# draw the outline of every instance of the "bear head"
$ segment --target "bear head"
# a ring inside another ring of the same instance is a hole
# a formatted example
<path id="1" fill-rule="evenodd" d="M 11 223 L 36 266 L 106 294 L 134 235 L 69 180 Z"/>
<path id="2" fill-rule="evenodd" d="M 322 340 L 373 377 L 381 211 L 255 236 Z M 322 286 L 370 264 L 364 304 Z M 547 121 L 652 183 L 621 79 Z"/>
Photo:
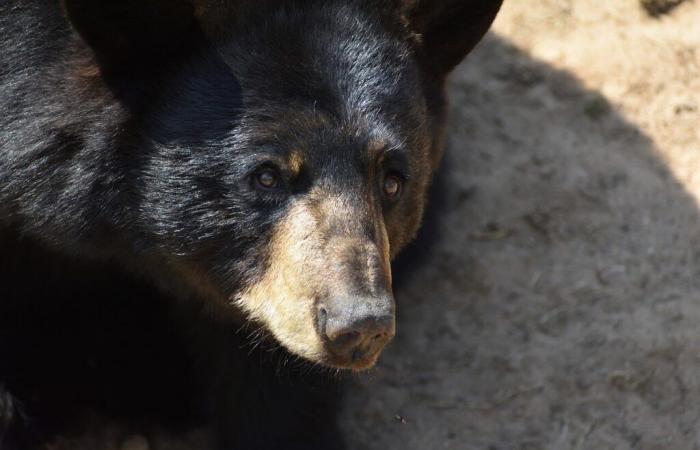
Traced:
<path id="1" fill-rule="evenodd" d="M 395 304 L 392 294 L 391 260 L 417 234 L 431 177 L 441 157 L 446 102 L 444 91 L 445 78 L 486 32 L 500 6 L 500 0 L 262 0 L 258 1 L 170 0 L 63 0 L 63 8 L 87 54 L 80 69 L 87 83 L 104 83 L 125 112 L 119 149 L 129 162 L 120 180 L 126 185 L 121 229 L 127 229 L 133 255 L 148 262 L 163 284 L 182 279 L 183 297 L 193 292 L 221 315 L 233 310 L 258 324 L 292 353 L 326 366 L 359 370 L 371 367 L 395 331 Z"/>

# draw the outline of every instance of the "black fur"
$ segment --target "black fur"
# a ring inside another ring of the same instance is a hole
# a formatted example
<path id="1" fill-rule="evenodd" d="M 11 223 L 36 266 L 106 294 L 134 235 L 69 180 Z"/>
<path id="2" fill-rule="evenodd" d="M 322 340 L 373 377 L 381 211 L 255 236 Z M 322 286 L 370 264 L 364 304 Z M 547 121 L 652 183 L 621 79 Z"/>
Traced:
<path id="1" fill-rule="evenodd" d="M 3 448 L 31 449 L 60 435 L 69 437 L 91 432 L 84 425 L 92 413 L 108 417 L 124 427 L 125 432 L 148 435 L 156 426 L 183 432 L 212 424 L 219 427 L 222 448 L 294 448 L 295 439 L 299 448 L 342 448 L 333 428 L 339 386 L 327 372 L 309 367 L 289 355 L 251 338 L 251 329 L 209 317 L 194 304 L 173 309 L 172 302 L 150 286 L 111 264 L 89 264 L 48 251 L 30 240 L 17 240 L 8 233 L 0 238 L 4 252 L 0 258 L 0 298 L 16 300 L 0 303 L 0 367 L 7 390 L 0 391 L 0 429 L 7 433 Z M 24 399 L 22 418 L 16 398 Z"/>
<path id="2" fill-rule="evenodd" d="M 341 1 L 161 1 L 5 0 L 0 6 L 0 377 L 7 391 L 0 390 L 0 439 L 23 448 L 38 446 L 60 433 L 78 433 L 86 410 L 94 410 L 122 421 L 134 432 L 146 432 L 151 426 L 192 427 L 214 423 L 221 449 L 342 448 L 333 423 L 337 386 L 327 372 L 316 370 L 280 349 L 271 352 L 269 342 L 252 350 L 248 331 L 260 329 L 227 305 L 230 297 L 263 276 L 272 227 L 284 216 L 291 198 L 305 195 L 313 186 L 358 197 L 377 190 L 368 170 L 374 163 L 364 150 L 377 139 L 393 149 L 386 165 L 406 177 L 403 199 L 382 212 L 393 255 L 414 236 L 425 205 L 429 180 L 440 159 L 445 110 L 444 78 L 472 48 L 494 18 L 501 0 Z M 286 194 L 260 193 L 251 187 L 251 177 L 260 166 L 294 151 L 303 153 L 304 170 L 286 185 Z M 27 420 L 5 405 L 22 403 Z"/>

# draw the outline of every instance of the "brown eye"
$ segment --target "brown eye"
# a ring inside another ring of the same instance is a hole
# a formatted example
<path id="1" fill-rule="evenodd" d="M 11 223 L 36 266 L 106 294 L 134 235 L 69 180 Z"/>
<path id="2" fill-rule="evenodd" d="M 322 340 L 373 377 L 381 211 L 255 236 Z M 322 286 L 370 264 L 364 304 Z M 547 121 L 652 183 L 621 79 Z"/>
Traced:
<path id="1" fill-rule="evenodd" d="M 260 187 L 267 189 L 274 189 L 278 187 L 279 183 L 279 176 L 274 170 L 269 168 L 266 168 L 256 173 L 255 178 L 256 184 Z"/>
<path id="2" fill-rule="evenodd" d="M 393 174 L 389 174 L 385 176 L 383 186 L 384 193 L 387 198 L 391 200 L 397 200 L 401 193 L 401 189 L 402 181 L 400 177 Z"/>

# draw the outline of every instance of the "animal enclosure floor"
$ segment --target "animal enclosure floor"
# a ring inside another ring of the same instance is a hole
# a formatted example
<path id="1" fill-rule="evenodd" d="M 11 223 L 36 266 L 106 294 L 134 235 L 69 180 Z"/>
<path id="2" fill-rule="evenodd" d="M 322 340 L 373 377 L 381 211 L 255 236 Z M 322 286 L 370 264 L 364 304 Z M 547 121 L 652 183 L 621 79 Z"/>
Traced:
<path id="1" fill-rule="evenodd" d="M 434 224 L 435 241 L 420 265 L 397 288 L 399 319 L 397 337 L 372 373 L 355 377 L 347 391 L 342 423 L 351 449 L 482 449 L 486 450 L 537 449 L 700 449 L 700 79 L 700 2 L 685 2 L 666 16 L 649 17 L 635 0 L 604 2 L 592 0 L 507 0 L 491 34 L 453 75 L 450 92 L 452 104 L 446 170 L 441 184 L 446 196 Z"/>

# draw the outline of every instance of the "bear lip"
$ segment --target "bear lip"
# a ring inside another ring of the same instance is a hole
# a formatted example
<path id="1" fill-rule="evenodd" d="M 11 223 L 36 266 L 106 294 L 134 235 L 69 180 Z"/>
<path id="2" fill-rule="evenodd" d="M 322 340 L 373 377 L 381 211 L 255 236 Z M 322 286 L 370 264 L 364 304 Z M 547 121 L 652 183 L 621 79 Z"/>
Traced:
<path id="1" fill-rule="evenodd" d="M 329 352 L 325 358 L 320 362 L 323 364 L 332 368 L 347 370 L 351 370 L 357 372 L 364 371 L 370 369 L 376 364 L 386 345 L 384 345 L 371 352 L 367 353 L 366 349 L 353 352 L 350 357 L 342 357 Z"/>

